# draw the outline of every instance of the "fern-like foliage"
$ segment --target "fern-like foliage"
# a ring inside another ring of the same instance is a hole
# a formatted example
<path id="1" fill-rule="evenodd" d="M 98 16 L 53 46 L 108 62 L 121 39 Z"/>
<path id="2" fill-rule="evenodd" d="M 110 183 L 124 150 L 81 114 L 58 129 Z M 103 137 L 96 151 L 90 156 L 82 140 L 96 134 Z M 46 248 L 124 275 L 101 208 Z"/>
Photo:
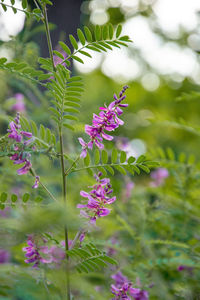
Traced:
<path id="1" fill-rule="evenodd" d="M 4 11 L 5 12 L 9 9 L 11 9 L 15 15 L 18 12 L 23 12 L 27 17 L 31 17 L 31 16 L 35 17 L 37 21 L 40 21 L 42 17 L 42 13 L 39 7 L 34 9 L 31 12 L 28 8 L 28 1 L 26 0 L 21 0 L 21 8 L 15 6 L 16 1 L 14 0 L 10 0 L 10 4 L 4 2 L 4 0 L 1 0 L 0 2 L 0 6 Z M 45 4 L 53 4 L 49 1 L 47 2 L 50 2 Z"/>
<path id="2" fill-rule="evenodd" d="M 51 96 L 54 100 L 50 102 L 54 105 L 50 109 L 52 115 L 52 119 L 60 126 L 64 126 L 71 130 L 75 130 L 71 124 L 71 121 L 78 121 L 76 114 L 79 113 L 81 93 L 85 90 L 83 88 L 83 84 L 81 81 L 81 77 L 77 76 L 70 76 L 70 72 L 61 64 L 56 66 L 56 71 L 52 73 L 53 77 L 50 83 L 47 84 Z"/>
<path id="3" fill-rule="evenodd" d="M 122 151 L 117 151 L 117 149 L 113 148 L 109 162 L 109 153 L 105 150 L 100 151 L 97 149 L 95 150 L 93 160 L 87 152 L 87 156 L 83 159 L 84 167 L 78 168 L 76 166 L 69 171 L 72 172 L 76 172 L 80 171 L 85 170 L 91 175 L 93 175 L 93 170 L 101 171 L 103 175 L 106 176 L 108 171 L 112 176 L 117 171 L 124 175 L 128 172 L 133 175 L 135 174 L 140 174 L 141 170 L 149 174 L 151 168 L 155 167 L 159 165 L 156 161 L 147 160 L 145 156 L 142 155 L 136 159 L 132 156 L 127 159 L 126 152 Z M 68 172 L 65 173 L 69 174 Z"/>
<path id="4" fill-rule="evenodd" d="M 162 166 L 175 168 L 181 165 L 190 166 L 194 166 L 195 159 L 194 155 L 191 154 L 188 156 L 183 152 L 176 154 L 173 149 L 169 147 L 165 149 L 163 149 L 160 147 L 152 149 L 151 149 L 149 153 L 150 157 L 153 159 L 157 158 Z"/>
<path id="5" fill-rule="evenodd" d="M 39 196 L 38 196 L 33 200 L 30 199 L 30 194 L 28 193 L 24 193 L 20 198 L 18 195 L 14 194 L 9 195 L 5 192 L 2 192 L 0 195 L 0 209 L 3 210 L 6 208 L 4 207 L 10 207 L 10 205 L 13 209 L 17 205 L 27 204 L 27 202 L 31 200 L 31 204 L 35 203 L 41 203 L 43 200 L 43 198 Z"/>
<path id="6" fill-rule="evenodd" d="M 120 48 L 123 46 L 127 47 L 128 43 L 132 42 L 128 36 L 121 36 L 122 26 L 118 25 L 116 31 L 111 24 L 106 25 L 102 26 L 96 25 L 93 33 L 86 25 L 83 32 L 79 27 L 77 30 L 77 39 L 72 35 L 68 36 L 73 50 L 71 51 L 69 47 L 65 43 L 61 41 L 59 43 L 62 49 L 62 53 L 54 49 L 54 54 L 62 60 L 60 64 L 66 63 L 69 67 L 71 59 L 75 60 L 83 64 L 84 62 L 83 56 L 92 58 L 91 54 L 86 50 L 91 50 L 97 52 L 106 52 L 115 48 Z M 80 54 L 82 57 L 81 59 Z"/>
<path id="7" fill-rule="evenodd" d="M 49 128 L 45 128 L 41 123 L 39 129 L 37 127 L 36 123 L 32 120 L 29 122 L 25 117 L 21 117 L 20 119 L 22 127 L 23 130 L 31 132 L 33 135 L 36 143 L 40 148 L 44 148 L 46 149 L 53 148 L 56 144 L 56 138 L 54 134 Z"/>
<path id="8" fill-rule="evenodd" d="M 6 71 L 7 71 L 17 76 L 19 76 L 32 81 L 33 82 L 45 86 L 45 83 L 42 83 L 41 81 L 49 79 L 50 75 L 51 74 L 46 74 L 41 70 L 37 70 L 30 66 L 25 62 L 7 62 L 7 60 L 5 57 L 1 57 L 3 58 L 0 58 L 0 69 Z"/>
<path id="9" fill-rule="evenodd" d="M 88 243 L 90 244 L 86 244 L 83 248 L 73 248 L 72 250 L 68 250 L 67 253 L 70 258 L 75 261 L 75 266 L 76 270 L 80 273 L 84 273 L 83 272 L 87 273 L 99 270 L 103 267 L 107 267 L 109 263 L 110 264 L 113 265 L 117 265 L 117 261 L 112 258 L 108 256 L 102 251 L 96 248 L 96 246 L 92 243 Z"/>

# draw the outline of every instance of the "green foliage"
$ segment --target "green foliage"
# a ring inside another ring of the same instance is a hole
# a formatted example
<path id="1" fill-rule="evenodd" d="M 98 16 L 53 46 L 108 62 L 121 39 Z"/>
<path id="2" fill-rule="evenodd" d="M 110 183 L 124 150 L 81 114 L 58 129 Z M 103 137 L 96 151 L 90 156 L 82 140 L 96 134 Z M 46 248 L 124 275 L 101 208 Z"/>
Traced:
<path id="1" fill-rule="evenodd" d="M 86 25 L 83 32 L 79 27 L 77 30 L 77 36 L 79 41 L 78 45 L 76 38 L 72 35 L 69 36 L 70 42 L 73 49 L 72 53 L 66 44 L 62 42 L 59 43 L 63 51 L 66 53 L 67 57 L 68 58 L 64 59 L 62 54 L 54 51 L 55 54 L 64 61 L 60 63 L 66 63 L 69 67 L 70 63 L 70 59 L 73 59 L 83 64 L 84 62 L 84 57 L 83 59 L 76 55 L 80 53 L 83 57 L 86 56 L 92 58 L 92 56 L 87 51 L 87 49 L 98 52 L 107 52 L 107 50 L 111 50 L 116 47 L 116 48 L 120 48 L 122 46 L 127 46 L 128 43 L 132 42 L 128 36 L 121 36 L 121 32 L 122 28 L 120 24 L 116 30 L 116 38 L 113 39 L 114 34 L 114 30 L 111 24 L 102 26 L 97 25 L 94 29 L 94 33 L 90 31 L 90 30 Z"/>
<path id="2" fill-rule="evenodd" d="M 112 175 L 114 174 L 114 169 L 123 175 L 127 175 L 126 174 L 127 171 L 133 175 L 136 173 L 139 175 L 140 174 L 140 170 L 145 171 L 143 172 L 148 173 L 150 172 L 150 168 L 154 168 L 158 166 L 160 164 L 159 163 L 155 161 L 147 160 L 145 156 L 141 155 L 136 161 L 136 159 L 132 157 L 126 158 L 126 153 L 123 151 L 119 151 L 118 152 L 116 148 L 113 148 L 111 155 L 111 162 L 109 162 L 108 157 L 109 159 L 109 154 L 106 150 L 102 150 L 102 151 L 100 156 L 100 151 L 97 149 L 95 150 L 94 159 L 92 160 L 90 157 L 89 153 L 87 153 L 87 157 L 84 159 L 84 163 L 85 167 L 81 168 L 75 168 L 70 171 L 73 172 L 77 172 L 83 170 L 95 169 L 103 173 L 104 177 L 105 175 L 106 177 L 107 171 Z M 89 163 L 93 161 L 95 165 L 93 165 Z M 118 162 L 118 153 L 120 158 Z M 101 156 L 101 163 L 100 161 L 100 157 Z"/>
<path id="3" fill-rule="evenodd" d="M 82 92 L 84 91 L 82 82 L 80 76 L 71 76 L 68 70 L 62 65 L 59 65 L 56 67 L 57 71 L 52 73 L 55 78 L 52 78 L 50 83 L 47 84 L 47 86 L 53 99 L 55 99 L 50 102 L 55 106 L 50 108 L 50 112 L 51 110 L 53 120 L 60 126 L 64 126 L 72 130 L 75 128 L 71 125 L 71 121 L 78 121 L 77 115 L 81 106 L 79 104 Z"/>
<path id="4" fill-rule="evenodd" d="M 75 266 L 76 270 L 80 273 L 84 272 L 86 273 L 98 271 L 98 270 L 103 268 L 104 267 L 108 267 L 108 265 L 117 265 L 117 264 L 116 260 L 106 255 L 106 253 L 101 251 L 102 250 L 97 249 L 95 245 L 91 243 L 84 245 L 84 247 L 80 248 L 75 248 L 71 250 L 68 250 L 67 253 L 68 254 L 70 258 L 74 259 L 76 262 Z"/>

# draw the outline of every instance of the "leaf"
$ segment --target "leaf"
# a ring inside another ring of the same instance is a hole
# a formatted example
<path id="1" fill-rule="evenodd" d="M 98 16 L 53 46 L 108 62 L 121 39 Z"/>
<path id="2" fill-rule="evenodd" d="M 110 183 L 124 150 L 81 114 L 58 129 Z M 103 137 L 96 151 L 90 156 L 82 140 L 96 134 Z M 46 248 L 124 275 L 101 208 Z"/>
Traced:
<path id="1" fill-rule="evenodd" d="M 80 41 L 83 46 L 85 45 L 86 41 L 85 37 L 82 31 L 80 31 L 82 30 L 78 28 L 77 30 L 77 34 Z"/>
<path id="2" fill-rule="evenodd" d="M 120 172 L 121 174 L 126 175 L 126 172 L 123 167 L 119 165 L 115 165 L 114 168 Z"/>
<path id="3" fill-rule="evenodd" d="M 59 119 L 61 115 L 60 114 L 57 109 L 56 109 L 52 107 L 50 107 L 49 110 L 55 114 Z"/>
<path id="4" fill-rule="evenodd" d="M 142 156 L 139 156 L 136 162 L 139 163 L 143 162 L 146 158 L 144 155 L 140 155 Z"/>
<path id="5" fill-rule="evenodd" d="M 15 203 L 16 202 L 18 198 L 16 194 L 12 194 L 11 197 L 12 204 L 13 203 Z"/>
<path id="6" fill-rule="evenodd" d="M 62 118 L 66 119 L 78 121 L 79 120 L 76 116 L 68 115 L 64 115 L 64 117 Z"/>
<path id="7" fill-rule="evenodd" d="M 35 202 L 39 203 L 43 201 L 43 198 L 39 196 L 35 198 Z"/>
<path id="8" fill-rule="evenodd" d="M 73 131 L 75 130 L 74 127 L 67 123 L 63 123 L 63 126 Z"/>
<path id="9" fill-rule="evenodd" d="M 22 201 L 25 203 L 29 200 L 30 196 L 30 194 L 26 193 L 25 193 L 22 198 Z"/>
<path id="10" fill-rule="evenodd" d="M 111 160 L 113 164 L 117 162 L 117 159 L 118 153 L 116 148 L 115 147 L 112 151 L 111 158 Z"/>
<path id="11" fill-rule="evenodd" d="M 123 163 L 126 161 L 126 152 L 125 151 L 121 151 L 120 158 L 120 162 Z"/>
<path id="12" fill-rule="evenodd" d="M 106 255 L 105 254 L 102 258 L 103 260 L 109 263 L 114 265 L 118 265 L 118 262 L 114 259 L 110 257 L 109 257 Z"/>
<path id="13" fill-rule="evenodd" d="M 79 110 L 78 110 L 74 108 L 69 107 L 71 108 L 66 108 L 65 107 L 64 112 L 66 112 L 79 113 Z"/>
<path id="14" fill-rule="evenodd" d="M 64 60 L 64 57 L 59 51 L 55 50 L 52 52 L 57 56 L 63 60 Z"/>
<path id="15" fill-rule="evenodd" d="M 25 9 L 27 8 L 28 4 L 27 5 L 27 0 L 22 0 L 22 8 Z"/>
<path id="16" fill-rule="evenodd" d="M 136 159 L 132 156 L 131 155 L 128 159 L 128 164 L 132 164 Z"/>
<path id="17" fill-rule="evenodd" d="M 92 34 L 88 27 L 86 26 L 84 26 L 84 30 L 86 37 L 86 38 L 88 42 L 92 42 L 93 38 L 92 40 Z"/>
<path id="18" fill-rule="evenodd" d="M 34 136 L 37 136 L 37 132 L 38 132 L 36 123 L 35 122 L 31 120 L 31 124 L 32 130 Z"/>
<path id="19" fill-rule="evenodd" d="M 43 139 L 44 141 L 45 137 L 45 129 L 43 125 L 41 123 L 40 126 L 40 135 L 41 139 Z"/>
<path id="20" fill-rule="evenodd" d="M 79 54 L 80 52 L 81 54 L 86 56 L 90 58 L 92 58 L 92 57 L 89 53 L 82 50 L 79 50 Z"/>
<path id="21" fill-rule="evenodd" d="M 85 158 L 84 159 L 84 163 L 86 167 L 88 167 L 90 163 L 90 156 L 88 152 L 87 153 L 87 154 Z"/>
<path id="22" fill-rule="evenodd" d="M 122 31 L 122 26 L 123 25 L 119 24 L 116 31 L 116 37 L 117 39 L 120 35 Z"/>
<path id="23" fill-rule="evenodd" d="M 71 58 L 83 64 L 84 64 L 83 60 L 77 56 L 73 55 L 72 54 Z"/>
<path id="24" fill-rule="evenodd" d="M 110 41 L 113 37 L 114 29 L 113 30 L 113 25 L 111 24 L 109 24 L 109 35 Z"/>
<path id="25" fill-rule="evenodd" d="M 1 5 L 4 11 L 6 12 L 7 11 L 7 7 L 3 4 L 1 2 Z"/>
<path id="26" fill-rule="evenodd" d="M 0 202 L 4 202 L 3 203 L 7 200 L 7 193 L 3 192 L 2 191 L 0 198 Z"/>
<path id="27" fill-rule="evenodd" d="M 96 41 L 99 41 L 101 38 L 101 27 L 98 25 L 96 25 L 95 28 L 95 37 Z"/>
<path id="28" fill-rule="evenodd" d="M 46 130 L 46 139 L 47 143 L 50 143 L 51 139 L 51 131 L 48 127 Z"/>
<path id="29" fill-rule="evenodd" d="M 106 176 L 107 174 L 106 170 L 102 167 L 98 166 L 98 170 L 104 175 L 102 176 Z"/>
<path id="30" fill-rule="evenodd" d="M 138 166 L 145 172 L 148 173 L 150 173 L 150 170 L 147 166 L 143 165 Z"/>
<path id="31" fill-rule="evenodd" d="M 132 168 L 139 176 L 140 172 L 140 171 L 138 167 L 134 165 L 131 165 Z"/>
<path id="32" fill-rule="evenodd" d="M 59 40 L 59 44 L 64 51 L 69 55 L 71 55 L 71 50 L 70 49 L 64 42 L 60 41 Z"/>
<path id="33" fill-rule="evenodd" d="M 74 37 L 72 37 L 74 36 L 70 34 L 69 37 L 71 43 L 75 50 L 76 49 L 77 50 L 78 49 L 78 45 Z"/>
<path id="34" fill-rule="evenodd" d="M 110 165 L 106 165 L 108 166 L 105 166 L 106 170 L 110 171 L 108 172 L 111 173 L 112 177 L 114 174 L 114 170 L 113 169 Z"/>
<path id="35" fill-rule="evenodd" d="M 92 169 L 87 169 L 87 174 L 88 172 L 89 176 L 92 176 L 93 178 L 93 173 Z"/>
<path id="36" fill-rule="evenodd" d="M 108 159 L 108 153 L 104 150 L 103 149 L 101 155 L 102 153 L 101 157 L 102 155 L 102 163 L 105 164 L 107 163 Z"/>
<path id="37" fill-rule="evenodd" d="M 100 50 L 93 46 L 87 45 L 86 48 L 87 48 L 94 51 L 98 52 L 102 52 Z"/>
<path id="38" fill-rule="evenodd" d="M 100 161 L 100 153 L 98 149 L 95 149 L 94 156 L 94 162 L 96 166 Z"/>
<path id="39" fill-rule="evenodd" d="M 108 35 L 108 33 L 109 29 L 107 25 L 104 25 L 103 28 L 102 32 L 103 38 L 105 41 L 107 39 Z"/>

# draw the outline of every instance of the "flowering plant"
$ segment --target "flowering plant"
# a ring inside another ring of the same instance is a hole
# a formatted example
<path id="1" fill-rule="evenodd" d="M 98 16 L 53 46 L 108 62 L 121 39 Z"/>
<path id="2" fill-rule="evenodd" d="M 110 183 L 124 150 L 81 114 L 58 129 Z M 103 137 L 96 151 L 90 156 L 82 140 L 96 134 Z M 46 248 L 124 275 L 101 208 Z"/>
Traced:
<path id="1" fill-rule="evenodd" d="M 162 168 L 156 169 L 151 173 L 151 179 L 145 176 L 151 169 L 157 167 L 158 163 L 153 160 L 160 155 L 151 154 L 153 158 L 140 155 L 133 157 L 126 148 L 118 150 L 115 135 L 127 121 L 123 113 L 127 111 L 130 100 L 125 101 L 128 85 L 124 86 L 118 94 L 114 94 L 114 100 L 101 99 L 99 114 L 96 108 L 91 121 L 84 125 L 77 117 L 81 109 L 81 96 L 84 91 L 82 78 L 71 71 L 71 61 L 84 63 L 84 57 L 91 57 L 91 52 L 103 52 L 127 46 L 131 41 L 129 37 L 122 34 L 122 25 L 115 28 L 110 24 L 90 29 L 86 26 L 77 30 L 77 36 L 69 35 L 70 44 L 60 41 L 58 46 L 53 50 L 47 15 L 47 7 L 53 3 L 49 0 L 35 0 L 35 9 L 31 10 L 28 6 L 29 2 L 22 0 L 20 9 L 16 7 L 14 0 L 10 4 L 0 1 L 3 10 L 12 9 L 14 13 L 23 11 L 27 16 L 43 23 L 49 51 L 49 58 L 38 58 L 39 68 L 17 58 L 8 63 L 5 57 L 0 58 L 0 68 L 21 79 L 27 90 L 35 91 L 45 113 L 40 116 L 40 109 L 25 105 L 26 97 L 20 93 L 20 88 L 13 93 L 16 101 L 6 119 L 6 125 L 3 129 L 3 135 L 0 139 L 0 152 L 3 168 L 0 194 L 1 222 L 8 232 L 10 239 L 7 246 L 3 244 L 0 250 L 0 264 L 5 265 L 5 275 L 7 263 L 13 264 L 13 281 L 21 275 L 21 264 L 30 286 L 36 284 L 38 292 L 34 299 L 49 299 L 52 295 L 53 299 L 101 299 L 102 295 L 110 299 L 127 299 L 149 300 L 156 276 L 154 268 L 156 259 L 154 254 L 158 249 L 151 251 L 150 244 L 187 248 L 183 241 L 179 243 L 168 241 L 168 228 L 162 227 L 166 240 L 157 238 L 153 222 L 162 222 L 157 209 L 163 205 L 159 201 L 160 194 L 171 174 L 163 163 Z M 129 202 L 136 185 L 133 181 L 133 176 L 142 172 L 147 183 L 145 193 L 135 192 L 134 202 Z M 181 260 L 177 269 L 179 274 L 185 271 L 192 276 L 194 267 Z M 11 255 L 10 251 L 17 247 L 17 240 L 20 245 L 20 255 Z M 161 158 L 174 155 L 169 149 L 166 156 L 161 150 Z M 131 250 L 124 251 L 122 244 L 129 243 Z M 126 256 L 128 268 L 121 273 Z M 116 182 L 120 182 L 123 191 L 121 196 Z M 103 241 L 99 238 L 101 230 L 106 233 Z M 156 235 L 156 239 L 148 241 L 149 236 Z M 146 257 L 148 252 L 153 258 L 153 262 Z M 9 287 L 4 286 L 0 292 L 8 291 Z M 36 288 L 30 287 L 29 292 L 35 292 Z M 118 233 L 121 229 L 122 235 L 121 241 Z M 32 112 L 34 121 L 28 117 Z M 148 229 L 143 225 L 147 219 Z M 21 165 L 15 171 L 15 165 Z M 150 200 L 145 202 L 147 194 Z M 12 286 L 17 286 L 18 282 L 14 282 Z M 9 179 L 15 177 L 11 184 Z M 97 278 L 101 285 L 96 284 Z M 160 300 L 164 294 L 159 294 Z M 12 219 L 10 225 L 6 224 Z M 4 234 L 2 240 L 6 241 Z M 73 130 L 73 136 L 69 133 Z"/>

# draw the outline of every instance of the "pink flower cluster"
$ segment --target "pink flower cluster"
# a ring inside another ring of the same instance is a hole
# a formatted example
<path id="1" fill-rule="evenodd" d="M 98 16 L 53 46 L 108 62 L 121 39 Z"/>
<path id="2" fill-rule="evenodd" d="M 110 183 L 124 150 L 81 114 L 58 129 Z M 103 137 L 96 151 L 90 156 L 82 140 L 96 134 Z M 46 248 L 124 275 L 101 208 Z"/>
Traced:
<path id="1" fill-rule="evenodd" d="M 120 272 L 119 272 L 114 275 L 111 276 L 112 279 L 115 280 L 115 284 L 112 284 L 111 287 L 111 291 L 115 296 L 116 297 L 112 299 L 115 300 L 123 300 L 121 299 L 128 300 L 134 299 L 137 300 L 147 300 L 149 299 L 148 292 L 144 290 L 142 290 L 138 288 L 134 288 L 132 287 L 132 283 Z"/>
<path id="2" fill-rule="evenodd" d="M 15 119 L 15 123 L 14 121 L 10 122 L 8 131 L 9 133 L 8 138 L 15 140 L 16 144 L 14 146 L 14 151 L 18 151 L 9 158 L 14 161 L 14 164 L 20 164 L 25 163 L 23 167 L 17 170 L 18 175 L 26 174 L 30 169 L 32 165 L 30 161 L 29 162 L 30 154 L 20 151 L 21 145 L 19 145 L 19 143 L 23 143 L 23 148 L 28 145 L 34 140 L 30 139 L 32 138 L 32 133 L 24 131 L 21 130 L 20 119 L 19 113 L 17 113 L 17 115 Z M 27 139 L 23 140 L 25 139 L 23 138 L 29 138 Z"/>
<path id="3" fill-rule="evenodd" d="M 124 86 L 118 97 L 114 94 L 114 101 L 110 103 L 110 104 L 107 108 L 106 104 L 105 107 L 100 107 L 101 113 L 100 111 L 99 115 L 93 114 L 93 118 L 92 125 L 85 125 L 85 130 L 86 134 L 88 134 L 90 138 L 90 140 L 87 144 L 82 138 L 79 138 L 79 141 L 82 147 L 82 152 L 80 156 L 84 158 L 87 154 L 87 148 L 92 149 L 94 144 L 100 149 L 104 149 L 104 145 L 102 143 L 103 139 L 108 140 L 112 140 L 113 136 L 107 134 L 105 131 L 112 131 L 119 127 L 119 125 L 123 125 L 125 123 L 117 116 L 120 116 L 123 112 L 124 111 L 120 108 L 126 107 L 129 105 L 120 103 L 127 97 L 123 95 L 128 87 Z"/>
<path id="4" fill-rule="evenodd" d="M 28 246 L 23 248 L 23 251 L 26 252 L 25 255 L 27 259 L 24 261 L 27 263 L 34 263 L 33 268 L 38 268 L 40 264 L 48 264 L 53 263 L 60 264 L 63 259 L 65 259 L 65 253 L 64 248 L 59 247 L 54 245 L 55 246 L 48 247 L 47 244 L 47 240 L 43 238 L 38 238 L 33 235 L 29 235 L 28 238 L 27 242 Z M 61 246 L 65 245 L 63 244 L 65 243 L 61 242 Z"/>
<path id="5" fill-rule="evenodd" d="M 112 187 L 110 183 L 110 179 L 109 178 L 105 178 L 101 179 L 99 178 L 103 175 L 100 171 L 99 174 L 94 176 L 97 182 L 97 183 L 91 187 L 91 191 L 88 193 L 84 191 L 81 191 L 80 194 L 82 197 L 87 198 L 87 204 L 79 204 L 78 203 L 77 208 L 85 209 L 86 210 L 81 210 L 80 213 L 83 217 L 85 217 L 89 219 L 91 224 L 95 224 L 97 218 L 103 217 L 109 214 L 111 210 L 104 206 L 109 205 L 112 203 L 116 200 L 115 196 L 109 198 L 109 195 L 113 192 Z"/>

